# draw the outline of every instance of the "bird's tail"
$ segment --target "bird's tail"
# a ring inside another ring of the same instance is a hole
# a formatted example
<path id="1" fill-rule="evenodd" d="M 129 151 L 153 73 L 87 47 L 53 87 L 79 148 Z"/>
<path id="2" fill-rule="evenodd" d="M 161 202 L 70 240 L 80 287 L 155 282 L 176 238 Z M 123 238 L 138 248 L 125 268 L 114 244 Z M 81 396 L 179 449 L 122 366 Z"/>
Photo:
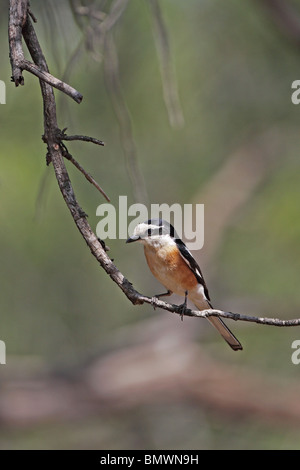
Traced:
<path id="1" fill-rule="evenodd" d="M 243 348 L 241 344 L 220 317 L 216 317 L 210 316 L 211 317 L 207 317 L 208 321 L 217 329 L 224 339 L 229 345 L 233 350 L 242 350 Z"/>
<path id="2" fill-rule="evenodd" d="M 209 316 L 208 318 L 207 316 L 208 321 L 215 327 L 224 339 L 229 345 L 233 350 L 242 350 L 243 348 L 241 344 L 231 331 L 223 321 L 220 317 Z M 201 310 L 209 308 L 213 308 L 207 300 L 207 305 L 205 306 L 194 303 L 199 310 Z"/>

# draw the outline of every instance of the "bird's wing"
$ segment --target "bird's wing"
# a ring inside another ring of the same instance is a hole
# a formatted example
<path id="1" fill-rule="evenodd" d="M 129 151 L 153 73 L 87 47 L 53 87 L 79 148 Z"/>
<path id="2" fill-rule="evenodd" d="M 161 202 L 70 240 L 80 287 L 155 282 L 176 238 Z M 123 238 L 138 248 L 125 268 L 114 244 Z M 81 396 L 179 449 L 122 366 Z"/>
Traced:
<path id="1" fill-rule="evenodd" d="M 176 244 L 182 257 L 194 274 L 197 279 L 198 282 L 203 286 L 205 295 L 208 300 L 210 300 L 209 293 L 206 285 L 200 268 L 193 256 L 184 243 L 181 239 L 175 239 Z"/>

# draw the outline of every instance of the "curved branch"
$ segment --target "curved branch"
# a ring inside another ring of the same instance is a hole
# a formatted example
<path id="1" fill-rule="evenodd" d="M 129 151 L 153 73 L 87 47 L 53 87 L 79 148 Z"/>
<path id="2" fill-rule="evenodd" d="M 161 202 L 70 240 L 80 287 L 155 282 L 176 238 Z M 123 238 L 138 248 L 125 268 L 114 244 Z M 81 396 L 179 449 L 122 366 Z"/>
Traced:
<path id="1" fill-rule="evenodd" d="M 61 131 L 58 131 L 55 99 L 52 86 L 49 82 L 44 80 L 44 72 L 48 72 L 47 64 L 30 19 L 27 0 L 10 0 L 10 55 L 13 74 L 16 78 L 19 73 L 17 57 L 24 52 L 17 49 L 21 45 L 19 34 L 21 30 L 33 60 L 36 65 L 43 73 L 39 75 L 44 107 L 44 134 L 43 139 L 47 146 L 47 159 L 52 162 L 59 187 L 66 204 L 76 225 L 87 244 L 93 256 L 97 259 L 101 266 L 134 305 L 146 303 L 182 316 L 182 307 L 168 303 L 158 299 L 145 296 L 138 292 L 117 268 L 106 252 L 101 242 L 94 233 L 86 219 L 86 215 L 79 205 L 76 198 L 64 161 L 64 149 L 61 143 Z M 203 318 L 210 316 L 218 316 L 232 320 L 252 322 L 268 325 L 284 327 L 300 325 L 300 319 L 284 320 L 273 318 L 256 317 L 213 309 L 200 311 L 196 310 L 185 309 L 184 316 Z"/>

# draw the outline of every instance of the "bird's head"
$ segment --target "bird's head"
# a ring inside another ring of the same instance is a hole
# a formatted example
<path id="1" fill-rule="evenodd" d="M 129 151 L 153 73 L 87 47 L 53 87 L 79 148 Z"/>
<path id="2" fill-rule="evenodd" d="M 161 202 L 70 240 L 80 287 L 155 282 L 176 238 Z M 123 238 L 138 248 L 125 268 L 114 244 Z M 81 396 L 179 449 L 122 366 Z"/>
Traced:
<path id="1" fill-rule="evenodd" d="M 168 240 L 173 239 L 178 237 L 173 226 L 165 220 L 161 219 L 150 219 L 147 221 L 139 224 L 134 228 L 133 235 L 127 239 L 126 243 L 131 243 L 135 241 L 140 241 L 146 243 L 152 243 L 153 241 Z"/>

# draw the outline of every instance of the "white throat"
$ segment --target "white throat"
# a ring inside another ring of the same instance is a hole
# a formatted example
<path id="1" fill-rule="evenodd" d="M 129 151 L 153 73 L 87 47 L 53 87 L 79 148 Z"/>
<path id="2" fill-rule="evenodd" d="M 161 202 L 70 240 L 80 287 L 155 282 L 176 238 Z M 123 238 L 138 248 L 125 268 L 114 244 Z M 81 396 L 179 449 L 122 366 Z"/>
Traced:
<path id="1" fill-rule="evenodd" d="M 150 237 L 144 238 L 142 238 L 141 241 L 142 243 L 151 247 L 157 248 L 161 248 L 167 246 L 174 245 L 176 244 L 174 240 L 168 235 L 159 235 Z"/>

